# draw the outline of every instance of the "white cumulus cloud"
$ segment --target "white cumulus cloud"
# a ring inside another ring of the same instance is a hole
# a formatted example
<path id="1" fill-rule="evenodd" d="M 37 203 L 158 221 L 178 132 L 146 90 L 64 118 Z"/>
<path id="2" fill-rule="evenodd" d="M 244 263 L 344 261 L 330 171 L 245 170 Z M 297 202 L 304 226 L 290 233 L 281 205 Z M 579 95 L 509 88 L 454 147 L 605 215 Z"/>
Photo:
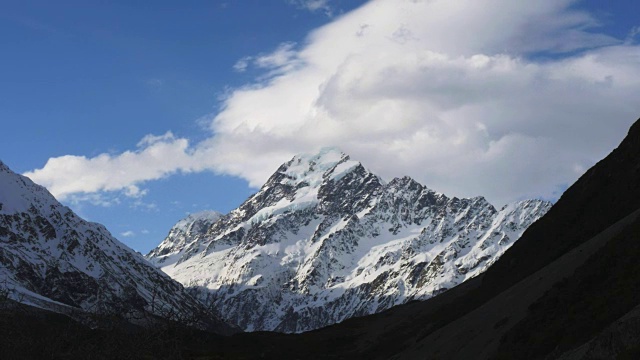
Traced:
<path id="1" fill-rule="evenodd" d="M 25 174 L 37 183 L 45 186 L 57 197 L 63 200 L 72 199 L 80 200 L 84 197 L 72 197 L 76 194 L 91 193 L 103 191 L 123 191 L 124 195 L 135 198 L 143 197 L 147 191 L 136 185 L 144 181 L 159 179 L 178 171 L 189 172 L 202 169 L 202 165 L 194 156 L 187 139 L 175 137 L 170 131 L 161 136 L 148 135 L 139 142 L 136 150 L 128 151 L 115 155 L 104 153 L 92 158 L 82 156 L 68 155 L 49 159 L 43 168 L 32 171 Z"/>
<path id="2" fill-rule="evenodd" d="M 312 32 L 303 45 L 285 42 L 271 53 L 246 57 L 235 70 L 242 70 L 251 64 L 266 71 L 254 83 L 227 93 L 221 110 L 210 123 L 211 138 L 194 145 L 171 135 L 144 138 L 134 151 L 91 158 L 68 156 L 50 159 L 44 168 L 26 174 L 60 197 L 79 192 L 125 189 L 132 195 L 141 193 L 140 184 L 179 171 L 200 171 L 206 169 L 247 179 L 252 186 L 260 186 L 280 164 L 299 152 L 312 152 L 324 146 L 337 146 L 383 177 L 410 175 L 435 190 L 457 196 L 484 195 L 496 205 L 525 197 L 553 197 L 620 142 L 631 123 L 640 115 L 640 46 L 598 32 L 598 22 L 590 14 L 575 9 L 576 1 L 562 0 L 517 1 L 507 0 L 463 0 L 452 1 L 374 0 Z"/>

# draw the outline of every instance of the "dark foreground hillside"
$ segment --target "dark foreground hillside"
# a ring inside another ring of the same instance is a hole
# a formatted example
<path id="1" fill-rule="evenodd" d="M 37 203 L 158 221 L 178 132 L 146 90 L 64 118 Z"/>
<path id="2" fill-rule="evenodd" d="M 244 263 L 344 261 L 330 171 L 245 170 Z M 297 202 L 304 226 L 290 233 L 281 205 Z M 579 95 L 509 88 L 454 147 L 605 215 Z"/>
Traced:
<path id="1" fill-rule="evenodd" d="M 640 220 L 636 220 L 610 241 L 595 255 L 590 258 L 571 276 L 555 284 L 551 290 L 530 306 L 527 316 L 502 338 L 497 357 L 502 359 L 537 359 L 549 354 L 558 356 L 587 342 L 617 320 L 639 307 L 640 301 L 640 260 Z M 592 344 L 585 345 L 584 356 L 588 354 L 598 357 L 610 358 L 612 354 L 619 358 L 640 359 L 640 314 L 630 314 L 623 324 L 614 324 L 612 330 L 621 330 L 619 334 L 611 333 L 609 339 L 613 352 L 604 350 L 597 340 Z"/>
<path id="2" fill-rule="evenodd" d="M 210 352 L 209 344 L 216 343 L 222 336 L 185 327 L 175 323 L 157 323 L 154 328 L 141 328 L 119 318 L 101 318 L 102 325 L 101 329 L 92 329 L 73 320 L 66 316 L 0 299 L 0 359 L 7 360 L 16 359 L 181 359 L 196 358 L 205 349 Z"/>
<path id="3" fill-rule="evenodd" d="M 132 358 L 265 359 L 487 359 L 634 359 L 640 356 L 640 236 L 640 121 L 635 123 L 620 146 L 572 185 L 548 213 L 526 231 L 521 239 L 486 273 L 427 301 L 409 303 L 372 316 L 351 319 L 330 327 L 298 335 L 287 335 L 272 333 L 246 333 L 223 337 L 177 327 L 149 330 L 118 328 L 114 330 L 89 330 L 59 318 L 51 320 L 16 314 L 19 326 L 2 321 L 3 350 L 14 351 L 28 350 L 22 355 L 31 355 L 35 350 L 21 339 L 32 337 L 41 343 L 37 346 L 54 348 L 57 358 L 81 358 L 80 351 L 90 352 L 95 359 L 112 350 L 107 358 L 121 358 L 133 354 Z M 79 343 L 67 339 L 78 337 L 84 346 L 71 356 L 68 349 L 80 347 Z M 65 330 L 74 336 L 65 337 Z"/>

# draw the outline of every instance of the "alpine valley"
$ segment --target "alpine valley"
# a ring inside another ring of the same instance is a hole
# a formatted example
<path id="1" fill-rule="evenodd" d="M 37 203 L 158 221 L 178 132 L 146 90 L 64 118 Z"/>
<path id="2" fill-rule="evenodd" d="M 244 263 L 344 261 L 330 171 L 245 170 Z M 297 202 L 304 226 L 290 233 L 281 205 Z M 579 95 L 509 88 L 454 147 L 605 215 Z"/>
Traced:
<path id="1" fill-rule="evenodd" d="M 427 188 L 409 177 L 396 178 L 386 182 L 337 149 L 326 148 L 313 155 L 299 155 L 279 167 L 257 193 L 227 215 L 211 212 L 193 214 L 176 224 L 161 244 L 147 255 L 148 259 L 222 316 L 225 321 L 248 331 L 265 330 L 292 333 L 307 331 L 340 322 L 348 318 L 376 313 L 410 301 L 430 298 L 484 272 L 517 240 L 526 229 L 550 209 L 551 203 L 539 200 L 523 200 L 497 209 L 482 197 L 466 199 L 451 198 Z"/>

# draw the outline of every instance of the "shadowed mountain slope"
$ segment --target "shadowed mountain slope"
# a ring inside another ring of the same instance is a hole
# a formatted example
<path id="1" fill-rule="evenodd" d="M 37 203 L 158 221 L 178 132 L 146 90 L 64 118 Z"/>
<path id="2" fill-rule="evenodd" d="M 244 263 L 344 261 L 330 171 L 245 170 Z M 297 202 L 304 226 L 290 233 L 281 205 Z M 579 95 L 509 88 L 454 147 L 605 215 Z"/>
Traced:
<path id="1" fill-rule="evenodd" d="M 631 355 L 632 350 L 639 356 L 640 334 L 640 278 L 640 219 L 637 211 L 630 217 L 636 217 L 603 246 L 595 255 L 590 257 L 575 273 L 559 281 L 547 292 L 529 307 L 526 316 L 513 327 L 502 339 L 496 357 L 502 359 L 534 359 L 546 357 L 554 358 L 561 356 L 566 359 L 578 359 L 586 357 L 601 358 L 618 358 L 625 355 Z"/>

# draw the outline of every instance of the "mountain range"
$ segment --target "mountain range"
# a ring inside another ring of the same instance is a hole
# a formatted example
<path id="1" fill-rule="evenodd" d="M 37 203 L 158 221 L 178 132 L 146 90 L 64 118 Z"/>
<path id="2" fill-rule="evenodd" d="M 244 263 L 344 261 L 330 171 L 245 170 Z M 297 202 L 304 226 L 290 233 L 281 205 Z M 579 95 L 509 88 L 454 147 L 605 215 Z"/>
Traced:
<path id="1" fill-rule="evenodd" d="M 409 177 L 395 178 L 387 183 L 338 149 L 326 148 L 316 154 L 296 156 L 278 168 L 260 190 L 227 215 L 211 212 L 193 214 L 176 224 L 162 243 L 147 255 L 148 259 L 184 285 L 209 306 L 218 310 L 225 320 L 248 331 L 302 332 L 330 325 L 352 317 L 372 314 L 409 301 L 429 298 L 445 291 L 483 272 L 513 244 L 527 227 L 547 212 L 552 203 L 539 200 L 519 201 L 497 209 L 481 197 L 467 199 L 451 198 L 427 188 Z"/>

